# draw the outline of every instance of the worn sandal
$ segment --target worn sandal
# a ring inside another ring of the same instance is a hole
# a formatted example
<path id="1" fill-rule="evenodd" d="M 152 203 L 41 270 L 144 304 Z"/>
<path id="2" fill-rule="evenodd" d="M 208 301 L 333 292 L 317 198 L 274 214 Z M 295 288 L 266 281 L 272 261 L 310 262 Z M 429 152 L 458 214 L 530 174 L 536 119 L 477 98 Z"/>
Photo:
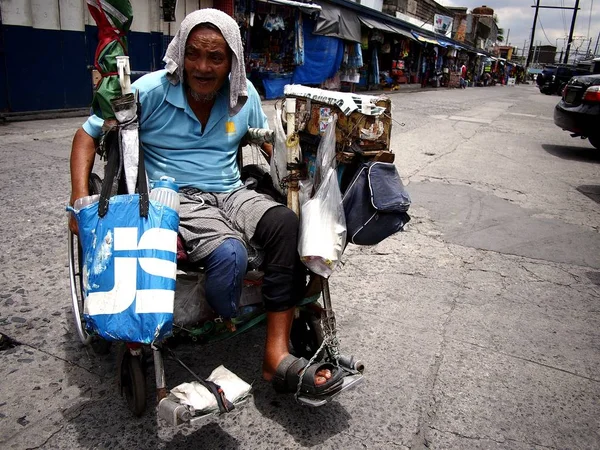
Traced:
<path id="1" fill-rule="evenodd" d="M 315 363 L 308 367 L 302 378 L 300 393 L 312 397 L 317 397 L 334 393 L 342 387 L 344 375 L 344 371 L 338 367 L 330 363 Z M 277 368 L 272 381 L 274 389 L 279 392 L 296 393 L 301 373 L 308 364 L 308 361 L 304 358 L 298 358 L 290 354 L 283 359 Z M 315 384 L 315 375 L 319 370 L 328 369 L 332 372 L 332 377 L 324 383 L 319 385 Z"/>

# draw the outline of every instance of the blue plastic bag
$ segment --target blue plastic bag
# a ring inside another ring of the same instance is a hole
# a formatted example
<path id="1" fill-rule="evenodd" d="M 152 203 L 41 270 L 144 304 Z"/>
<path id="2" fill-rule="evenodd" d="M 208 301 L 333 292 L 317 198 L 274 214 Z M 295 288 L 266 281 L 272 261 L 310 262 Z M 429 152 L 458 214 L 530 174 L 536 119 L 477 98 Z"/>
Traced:
<path id="1" fill-rule="evenodd" d="M 176 271 L 177 235 L 179 216 L 175 210 L 150 200 L 148 218 L 140 217 L 139 194 L 114 196 L 110 198 L 108 211 L 104 217 L 98 217 L 98 202 L 74 212 L 77 218 L 79 229 L 79 237 L 83 252 L 84 319 L 88 327 L 106 340 L 147 343 L 165 338 L 172 333 L 173 311 Z"/>

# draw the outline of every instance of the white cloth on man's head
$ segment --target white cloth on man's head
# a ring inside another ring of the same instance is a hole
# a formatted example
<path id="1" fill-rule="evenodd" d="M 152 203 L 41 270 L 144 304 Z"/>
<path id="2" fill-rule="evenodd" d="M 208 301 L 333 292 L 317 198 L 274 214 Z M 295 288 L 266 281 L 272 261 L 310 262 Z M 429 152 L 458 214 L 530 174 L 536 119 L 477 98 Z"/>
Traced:
<path id="1" fill-rule="evenodd" d="M 221 11 L 214 9 L 208 8 L 194 11 L 185 17 L 181 24 L 180 28 L 169 45 L 163 60 L 166 64 L 169 80 L 174 85 L 184 81 L 184 68 L 185 46 L 189 35 L 193 28 L 202 23 L 210 23 L 216 26 L 220 31 L 232 52 L 232 63 L 229 81 L 230 83 L 229 116 L 235 115 L 246 103 L 248 96 L 242 44 L 239 27 L 233 18 Z"/>

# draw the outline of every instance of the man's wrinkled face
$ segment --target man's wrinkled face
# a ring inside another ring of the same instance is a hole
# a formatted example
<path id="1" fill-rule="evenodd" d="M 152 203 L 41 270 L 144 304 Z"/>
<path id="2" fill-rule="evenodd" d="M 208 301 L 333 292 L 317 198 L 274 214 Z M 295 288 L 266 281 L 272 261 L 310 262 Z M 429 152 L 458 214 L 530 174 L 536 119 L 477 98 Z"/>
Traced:
<path id="1" fill-rule="evenodd" d="M 197 100 L 211 100 L 227 80 L 231 67 L 231 51 L 220 31 L 208 28 L 197 27 L 189 34 L 185 49 L 184 67 L 186 82 L 191 91 L 191 96 Z"/>

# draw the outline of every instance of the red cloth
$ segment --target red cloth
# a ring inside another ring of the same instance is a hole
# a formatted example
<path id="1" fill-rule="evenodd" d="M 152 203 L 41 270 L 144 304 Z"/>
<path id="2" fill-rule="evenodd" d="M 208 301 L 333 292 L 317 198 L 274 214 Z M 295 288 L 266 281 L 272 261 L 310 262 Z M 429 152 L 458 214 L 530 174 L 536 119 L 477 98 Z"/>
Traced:
<path id="1" fill-rule="evenodd" d="M 233 0 L 215 0 L 213 3 L 213 7 L 224 12 L 233 17 L 234 13 L 234 4 Z"/>
<path id="2" fill-rule="evenodd" d="M 466 79 L 467 73 L 467 69 L 465 65 L 462 65 L 461 70 L 461 77 Z"/>

